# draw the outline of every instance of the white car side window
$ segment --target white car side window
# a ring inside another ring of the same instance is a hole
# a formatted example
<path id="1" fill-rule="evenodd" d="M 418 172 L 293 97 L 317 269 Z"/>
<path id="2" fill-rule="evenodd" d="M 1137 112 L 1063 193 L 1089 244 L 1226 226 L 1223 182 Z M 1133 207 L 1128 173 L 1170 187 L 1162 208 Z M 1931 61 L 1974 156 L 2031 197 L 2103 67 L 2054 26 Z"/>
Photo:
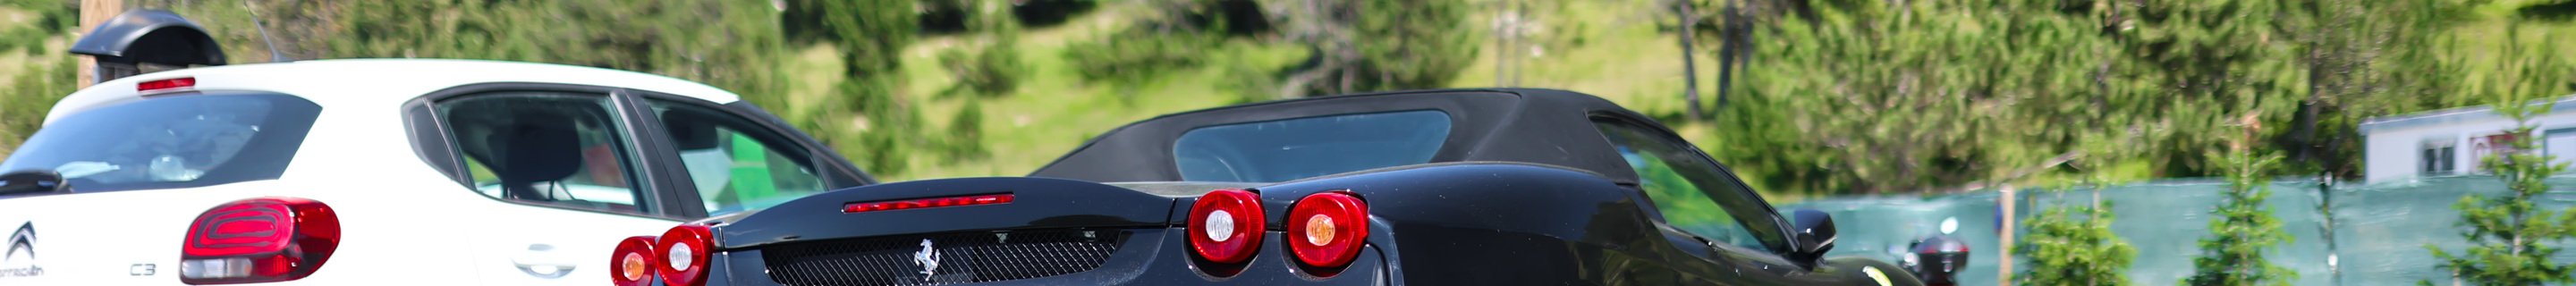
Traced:
<path id="1" fill-rule="evenodd" d="M 620 142 L 614 116 L 605 97 L 561 94 L 520 94 L 485 95 L 438 103 L 461 152 L 476 190 L 486 195 L 506 200 L 626 213 L 646 213 L 650 204 L 641 202 L 628 168 L 627 147 Z"/>

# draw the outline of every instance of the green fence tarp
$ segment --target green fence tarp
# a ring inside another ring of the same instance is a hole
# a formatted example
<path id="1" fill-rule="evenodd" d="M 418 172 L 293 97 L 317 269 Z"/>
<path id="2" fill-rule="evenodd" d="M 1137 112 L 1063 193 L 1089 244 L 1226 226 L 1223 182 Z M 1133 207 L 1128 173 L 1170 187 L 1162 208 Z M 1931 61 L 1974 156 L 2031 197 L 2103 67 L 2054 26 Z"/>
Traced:
<path id="1" fill-rule="evenodd" d="M 2300 274 L 2293 285 L 2410 285 L 2423 280 L 2449 286 L 2449 274 L 2433 267 L 2436 261 L 2424 247 L 2427 242 L 2455 253 L 2471 245 L 2459 234 L 2466 229 L 2453 225 L 2459 213 L 2451 207 L 2465 194 L 2496 196 L 2507 194 L 2499 179 L 2482 176 L 2457 176 L 2327 188 L 2314 181 L 2279 181 L 2270 186 L 2273 193 L 2267 204 L 2294 240 L 2273 249 L 2267 259 Z M 1870 256 L 1895 261 L 1912 239 L 1939 232 L 1937 226 L 1945 219 L 1956 218 L 1959 228 L 1949 236 L 1971 243 L 1971 261 L 1960 274 L 1961 285 L 1998 285 L 1999 192 L 1982 192 L 1938 197 L 1863 197 L 1816 200 L 1784 205 L 1781 209 L 1810 208 L 1831 212 L 1841 233 L 1832 255 Z M 2118 218 L 2111 227 L 2139 251 L 2128 277 L 2139 285 L 2173 285 L 2193 273 L 2191 259 L 2201 254 L 2197 243 L 2205 237 L 2224 185 L 2212 179 L 2163 181 L 2106 188 L 2098 193 L 2101 200 L 2112 202 Z M 2086 190 L 2059 192 L 2025 189 L 2017 193 L 2016 213 L 2026 219 L 2043 207 L 2089 203 L 2097 193 Z M 2563 210 L 2576 205 L 2576 178 L 2561 177 L 2548 180 L 2556 189 L 2536 202 L 2543 209 Z M 2576 262 L 2576 252 L 2563 252 L 2556 257 L 2558 262 Z M 2016 272 L 2029 270 L 2027 263 L 2015 265 Z"/>

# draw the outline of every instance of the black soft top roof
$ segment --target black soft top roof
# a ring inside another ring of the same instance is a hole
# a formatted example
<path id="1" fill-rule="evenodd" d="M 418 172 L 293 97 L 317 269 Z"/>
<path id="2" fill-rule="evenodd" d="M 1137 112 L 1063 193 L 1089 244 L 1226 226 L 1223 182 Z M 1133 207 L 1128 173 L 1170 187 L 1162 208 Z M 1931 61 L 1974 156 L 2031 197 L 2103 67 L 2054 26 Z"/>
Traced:
<path id="1" fill-rule="evenodd" d="M 1430 162 L 1503 161 L 1556 165 L 1594 172 L 1619 183 L 1636 183 L 1638 176 L 1595 127 L 1591 118 L 1602 117 L 1640 122 L 1669 133 L 1653 120 L 1598 97 L 1570 91 L 1543 89 L 1451 89 L 1369 93 L 1251 103 L 1172 114 L 1132 123 L 1095 138 L 1056 161 L 1033 172 L 1030 176 L 1109 182 L 1183 181 L 1172 154 L 1176 139 L 1185 132 L 1206 126 L 1337 115 L 1419 110 L 1441 110 L 1452 118 L 1452 132 Z"/>

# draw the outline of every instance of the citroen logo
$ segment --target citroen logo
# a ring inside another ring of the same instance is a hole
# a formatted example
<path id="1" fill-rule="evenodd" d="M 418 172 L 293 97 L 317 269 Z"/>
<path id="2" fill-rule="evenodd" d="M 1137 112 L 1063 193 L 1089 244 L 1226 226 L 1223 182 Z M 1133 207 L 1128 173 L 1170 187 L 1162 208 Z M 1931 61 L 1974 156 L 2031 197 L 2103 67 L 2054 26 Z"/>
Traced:
<path id="1" fill-rule="evenodd" d="M 16 229 L 5 241 L 0 241 L 7 246 L 5 256 L 0 256 L 0 262 L 7 262 L 11 264 L 32 264 L 34 257 L 34 251 L 35 233 L 32 229 L 32 222 L 29 222 Z"/>
<path id="2" fill-rule="evenodd" d="M 0 245 L 5 245 L 5 248 L 0 248 L 0 278 L 11 277 L 25 277 L 40 276 L 44 274 L 44 269 L 35 265 L 35 251 L 36 235 L 32 227 L 32 222 L 24 223 L 8 236 L 6 240 L 0 240 Z"/>
<path id="3" fill-rule="evenodd" d="M 914 254 L 913 262 L 923 267 L 920 273 L 924 275 L 924 281 L 930 281 L 939 267 L 939 254 L 933 246 L 932 240 L 924 239 L 921 243 L 922 249 Z"/>

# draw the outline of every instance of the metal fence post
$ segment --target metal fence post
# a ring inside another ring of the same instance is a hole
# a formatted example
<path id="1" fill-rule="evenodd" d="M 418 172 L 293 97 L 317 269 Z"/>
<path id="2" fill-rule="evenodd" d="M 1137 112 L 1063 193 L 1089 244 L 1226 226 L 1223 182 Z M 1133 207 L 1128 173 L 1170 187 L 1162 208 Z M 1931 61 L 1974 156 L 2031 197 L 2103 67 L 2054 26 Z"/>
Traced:
<path id="1" fill-rule="evenodd" d="M 2013 251 L 2015 243 L 2015 235 L 2017 226 L 2016 197 L 2017 190 L 2013 185 L 2005 184 L 2001 190 L 1998 203 L 2001 207 L 2002 223 L 1998 249 L 2000 249 L 1998 256 L 1999 263 L 1998 284 L 2004 286 L 2012 286 L 2013 262 Z"/>

